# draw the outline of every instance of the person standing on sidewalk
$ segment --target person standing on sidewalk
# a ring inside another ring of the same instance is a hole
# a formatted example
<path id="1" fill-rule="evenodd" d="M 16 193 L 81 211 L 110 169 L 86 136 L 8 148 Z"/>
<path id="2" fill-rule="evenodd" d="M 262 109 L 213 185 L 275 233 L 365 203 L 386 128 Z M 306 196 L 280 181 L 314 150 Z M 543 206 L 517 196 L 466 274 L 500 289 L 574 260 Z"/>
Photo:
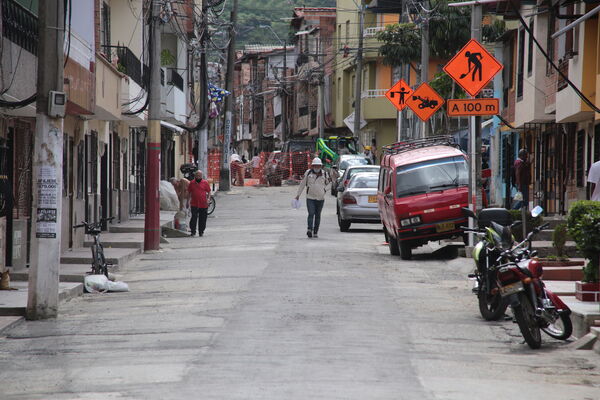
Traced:
<path id="1" fill-rule="evenodd" d="M 596 201 L 600 201 L 600 160 L 592 164 L 589 170 L 588 175 L 587 182 L 591 184 L 591 200 Z"/>
<path id="2" fill-rule="evenodd" d="M 529 205 L 529 186 L 531 183 L 531 164 L 528 160 L 528 151 L 525 149 L 520 149 L 518 157 L 514 162 L 514 166 L 516 185 L 518 189 L 522 194 L 523 199 L 522 208 L 525 207 L 526 209 Z"/>
<path id="3" fill-rule="evenodd" d="M 204 174 L 199 170 L 194 173 L 194 180 L 189 183 L 188 190 L 190 197 L 191 215 L 190 226 L 191 232 L 190 236 L 195 236 L 196 232 L 196 225 L 198 228 L 198 233 L 200 237 L 202 236 L 206 227 L 207 215 L 207 209 L 211 194 L 210 186 L 207 181 L 202 179 Z"/>
<path id="4" fill-rule="evenodd" d="M 323 165 L 320 158 L 316 157 L 312 160 L 311 168 L 306 171 L 300 184 L 295 198 L 297 201 L 306 186 L 307 209 L 308 211 L 307 226 L 307 236 L 317 238 L 320 221 L 321 212 L 323 208 L 327 186 L 331 181 L 327 173 L 322 169 Z"/>

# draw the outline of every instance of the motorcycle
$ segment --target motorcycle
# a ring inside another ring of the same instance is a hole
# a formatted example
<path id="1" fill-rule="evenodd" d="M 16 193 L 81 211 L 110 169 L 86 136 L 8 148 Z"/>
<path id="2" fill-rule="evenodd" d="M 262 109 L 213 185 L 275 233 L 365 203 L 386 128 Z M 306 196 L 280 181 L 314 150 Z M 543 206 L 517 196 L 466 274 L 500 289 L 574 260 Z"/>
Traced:
<path id="1" fill-rule="evenodd" d="M 535 257 L 537 252 L 531 250 L 531 243 L 534 236 L 550 224 L 545 224 L 532 230 L 522 242 L 511 248 L 504 250 L 498 258 L 496 270 L 497 289 L 502 298 L 508 299 L 516 322 L 527 344 L 533 349 L 540 349 L 542 341 L 541 331 L 558 340 L 566 340 L 571 336 L 573 328 L 570 317 L 571 311 L 567 305 L 555 294 L 546 287 L 543 281 L 543 269 L 541 264 Z M 502 241 L 508 241 L 512 236 L 509 230 L 505 229 L 502 233 Z M 543 210 L 539 206 L 532 210 L 532 217 L 540 215 Z"/>
<path id="2" fill-rule="evenodd" d="M 479 309 L 481 316 L 488 321 L 498 320 L 504 315 L 509 303 L 498 293 L 494 264 L 507 245 L 502 239 L 501 235 L 505 226 L 510 225 L 511 229 L 519 225 L 521 221 L 512 222 L 512 216 L 508 210 L 501 208 L 489 208 L 481 210 L 477 217 L 469 208 L 462 208 L 463 215 L 473 218 L 477 221 L 478 229 L 463 228 L 464 232 L 472 232 L 480 239 L 473 249 L 472 256 L 476 267 L 473 274 L 469 274 L 469 278 L 475 280 L 473 291 L 477 296 Z"/>

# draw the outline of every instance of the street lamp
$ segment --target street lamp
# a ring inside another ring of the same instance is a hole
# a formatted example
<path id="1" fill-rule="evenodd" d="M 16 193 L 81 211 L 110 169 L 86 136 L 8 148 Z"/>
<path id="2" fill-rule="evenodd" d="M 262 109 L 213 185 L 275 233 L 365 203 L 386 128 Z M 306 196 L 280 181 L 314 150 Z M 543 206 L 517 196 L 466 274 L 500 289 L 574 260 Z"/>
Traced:
<path id="1" fill-rule="evenodd" d="M 284 47 L 284 55 L 283 64 L 284 62 L 283 71 L 283 81 L 282 105 L 282 142 L 284 142 L 286 138 L 287 134 L 287 86 L 286 82 L 287 76 L 287 41 L 282 41 L 281 39 L 273 29 L 270 25 L 260 24 L 262 25 L 257 26 L 262 29 L 269 29 L 276 38 Z"/>

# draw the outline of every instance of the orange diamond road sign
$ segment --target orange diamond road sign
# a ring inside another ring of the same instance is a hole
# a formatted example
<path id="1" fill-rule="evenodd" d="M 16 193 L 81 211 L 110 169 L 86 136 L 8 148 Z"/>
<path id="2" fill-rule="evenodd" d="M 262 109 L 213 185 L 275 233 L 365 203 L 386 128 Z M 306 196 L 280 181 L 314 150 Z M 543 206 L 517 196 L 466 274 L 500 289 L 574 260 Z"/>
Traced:
<path id="1" fill-rule="evenodd" d="M 422 83 L 412 94 L 406 101 L 407 106 L 422 120 L 425 121 L 429 119 L 444 103 L 443 98 L 430 86 L 426 83 Z"/>
<path id="2" fill-rule="evenodd" d="M 499 98 L 478 98 L 476 99 L 451 99 L 447 100 L 447 112 L 448 116 L 474 116 L 495 115 L 499 114 Z"/>
<path id="3" fill-rule="evenodd" d="M 471 96 L 476 96 L 504 66 L 496 59 L 475 39 L 471 39 L 442 69 L 451 77 Z"/>
<path id="4" fill-rule="evenodd" d="M 409 98 L 413 91 L 407 83 L 402 79 L 400 79 L 387 91 L 385 95 L 396 108 L 401 111 L 407 106 L 406 101 Z"/>

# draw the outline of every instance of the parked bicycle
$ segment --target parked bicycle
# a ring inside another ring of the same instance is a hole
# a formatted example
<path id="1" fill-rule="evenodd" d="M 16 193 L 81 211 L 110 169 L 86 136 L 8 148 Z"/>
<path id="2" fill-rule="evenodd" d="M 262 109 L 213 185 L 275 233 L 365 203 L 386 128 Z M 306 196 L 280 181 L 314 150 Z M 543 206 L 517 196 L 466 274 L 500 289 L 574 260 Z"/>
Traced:
<path id="1" fill-rule="evenodd" d="M 91 274 L 104 274 L 108 279 L 108 267 L 112 267 L 112 264 L 107 262 L 104 253 L 103 246 L 100 241 L 101 227 L 103 223 L 112 221 L 114 217 L 100 219 L 100 222 L 90 223 L 83 221 L 81 224 L 72 226 L 76 229 L 83 227 L 85 228 L 85 233 L 92 236 L 94 240 L 91 246 L 92 258 L 92 267 Z"/>

